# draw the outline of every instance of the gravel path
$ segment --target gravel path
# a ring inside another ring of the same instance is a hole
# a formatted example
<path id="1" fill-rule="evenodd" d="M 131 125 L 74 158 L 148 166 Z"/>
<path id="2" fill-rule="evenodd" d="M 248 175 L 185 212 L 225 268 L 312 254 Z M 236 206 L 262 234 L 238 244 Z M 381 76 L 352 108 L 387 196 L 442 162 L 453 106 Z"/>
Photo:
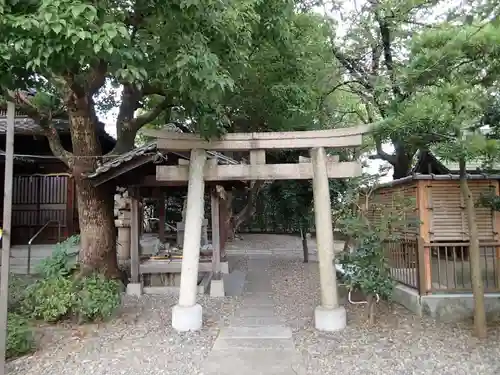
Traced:
<path id="1" fill-rule="evenodd" d="M 115 375 L 171 374 L 180 375 L 195 375 L 199 373 L 200 364 L 210 351 L 218 332 L 218 327 L 224 324 L 232 315 L 239 302 L 237 298 L 219 300 L 203 297 L 199 301 L 204 308 L 204 329 L 200 332 L 195 333 L 177 334 L 171 327 L 171 308 L 177 301 L 177 297 L 173 295 L 164 296 L 144 296 L 139 299 L 126 297 L 119 317 L 113 321 L 102 325 L 87 325 L 76 328 L 60 326 L 45 328 L 40 349 L 31 356 L 18 359 L 8 364 L 8 375 Z"/>
<path id="2" fill-rule="evenodd" d="M 471 337 L 471 323 L 455 324 L 439 323 L 427 318 L 419 318 L 396 304 L 392 309 L 383 304 L 379 306 L 376 326 L 367 327 L 364 307 L 348 305 L 348 327 L 342 332 L 334 334 L 317 333 L 313 328 L 313 310 L 319 301 L 319 285 L 318 264 L 304 264 L 299 260 L 273 258 L 270 271 L 277 315 L 286 319 L 288 326 L 292 327 L 296 347 L 302 355 L 309 375 L 330 374 L 368 375 L 439 374 L 479 374 L 483 375 L 500 374 L 500 327 L 492 324 L 488 340 L 482 343 Z M 140 299 L 126 298 L 119 318 L 107 324 L 82 326 L 78 328 L 59 326 L 43 330 L 42 348 L 33 355 L 16 360 L 8 364 L 8 375 L 105 375 L 135 375 L 152 374 L 199 375 L 202 363 L 209 353 L 221 326 L 226 325 L 241 301 L 235 297 L 218 300 L 204 297 L 199 301 L 204 307 L 204 328 L 200 333 L 178 334 L 171 329 L 171 306 L 177 302 L 177 296 L 144 296 Z M 246 269 L 247 260 L 240 257 L 229 261 L 239 269 Z"/>
<path id="3" fill-rule="evenodd" d="M 429 318 L 419 318 L 398 305 L 394 305 L 392 309 L 383 304 L 379 307 L 376 326 L 370 328 L 366 324 L 366 313 L 364 307 L 350 305 L 346 306 L 348 314 L 348 326 L 342 333 L 330 334 L 318 333 L 313 328 L 313 311 L 319 300 L 319 282 L 318 265 L 313 263 L 305 265 L 298 260 L 275 259 L 272 264 L 273 276 L 273 287 L 280 311 L 279 314 L 287 319 L 288 324 L 293 327 L 296 347 L 303 353 L 308 375 L 331 374 L 367 375 L 440 374 L 466 375 L 475 374 L 487 375 L 500 374 L 500 326 L 492 324 L 488 341 L 480 342 L 471 336 L 471 322 L 460 324 L 449 324 L 439 323 Z"/>

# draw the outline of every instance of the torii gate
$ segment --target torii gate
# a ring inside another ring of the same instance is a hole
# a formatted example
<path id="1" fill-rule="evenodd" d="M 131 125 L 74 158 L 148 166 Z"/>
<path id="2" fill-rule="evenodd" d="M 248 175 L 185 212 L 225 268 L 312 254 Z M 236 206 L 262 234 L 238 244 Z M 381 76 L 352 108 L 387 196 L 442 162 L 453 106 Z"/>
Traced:
<path id="1" fill-rule="evenodd" d="M 200 330 L 202 326 L 202 306 L 196 303 L 201 230 L 204 213 L 204 193 L 205 181 L 252 180 L 282 180 L 313 179 L 315 221 L 320 272 L 321 296 L 321 305 L 315 308 L 315 328 L 322 331 L 337 331 L 346 327 L 346 312 L 344 306 L 339 306 L 334 258 L 334 243 L 328 178 L 351 178 L 361 175 L 361 164 L 357 162 L 341 162 L 327 158 L 325 148 L 352 148 L 362 146 L 362 135 L 368 131 L 366 126 L 313 131 L 289 132 L 239 133 L 229 133 L 219 139 L 207 141 L 194 134 L 184 134 L 158 130 L 144 130 L 145 135 L 157 138 L 158 148 L 167 151 L 191 151 L 190 165 L 166 166 L 157 166 L 156 177 L 158 181 L 188 181 L 188 192 L 179 301 L 172 311 L 172 327 L 178 331 Z M 277 149 L 310 149 L 311 162 L 280 164 L 266 164 L 264 151 Z M 228 165 L 207 164 L 206 150 L 217 151 L 250 151 L 250 164 Z"/>

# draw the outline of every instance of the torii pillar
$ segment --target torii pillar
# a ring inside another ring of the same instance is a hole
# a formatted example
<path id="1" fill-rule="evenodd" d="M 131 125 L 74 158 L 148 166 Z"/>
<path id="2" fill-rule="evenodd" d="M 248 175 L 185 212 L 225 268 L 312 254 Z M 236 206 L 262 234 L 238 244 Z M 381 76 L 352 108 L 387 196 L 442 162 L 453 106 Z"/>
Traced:
<path id="1" fill-rule="evenodd" d="M 200 330 L 202 327 L 202 306 L 196 303 L 201 233 L 204 215 L 204 169 L 207 157 L 205 150 L 197 149 L 193 149 L 191 152 L 189 169 L 187 205 L 183 246 L 183 257 L 182 262 L 179 301 L 172 309 L 172 327 L 176 330 L 180 332 Z"/>
<path id="2" fill-rule="evenodd" d="M 321 305 L 315 308 L 315 328 L 321 331 L 325 331 L 329 332 L 343 330 L 346 326 L 346 309 L 338 304 L 338 294 L 335 268 L 334 263 L 334 242 L 330 196 L 327 169 L 327 159 L 325 149 L 321 147 L 311 149 L 311 155 L 313 171 L 313 187 L 316 237 L 317 241 L 320 275 L 321 297 Z"/>

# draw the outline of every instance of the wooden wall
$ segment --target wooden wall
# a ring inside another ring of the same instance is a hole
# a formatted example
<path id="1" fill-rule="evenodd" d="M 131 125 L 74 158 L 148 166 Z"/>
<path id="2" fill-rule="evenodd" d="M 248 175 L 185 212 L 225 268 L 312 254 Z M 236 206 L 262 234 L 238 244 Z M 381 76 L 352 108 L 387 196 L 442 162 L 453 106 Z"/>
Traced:
<path id="1" fill-rule="evenodd" d="M 367 213 L 369 220 L 379 224 L 383 216 L 401 209 L 400 201 L 410 199 L 414 202 L 412 207 L 406 206 L 404 216 L 406 224 L 404 232 L 413 235 L 420 235 L 426 243 L 431 242 L 441 242 L 468 241 L 468 227 L 464 202 L 460 190 L 459 180 L 429 180 L 410 180 L 406 183 L 379 188 L 371 193 Z M 476 209 L 476 220 L 478 224 L 480 241 L 489 241 L 498 239 L 498 231 L 500 227 L 500 213 L 478 205 Z M 499 182 L 495 180 L 469 180 L 469 185 L 476 202 L 482 194 L 493 193 L 499 194 Z"/>
<path id="2" fill-rule="evenodd" d="M 460 189 L 460 184 L 458 180 L 427 180 L 421 181 L 421 193 L 423 197 L 421 204 L 421 208 L 425 213 L 423 217 L 426 222 L 422 227 L 422 236 L 427 242 L 446 241 L 469 241 L 467 220 L 464 201 Z M 476 208 L 476 221 L 478 225 L 479 239 L 483 241 L 495 239 L 497 235 L 495 222 L 498 214 L 490 209 L 477 205 Z M 498 181 L 490 180 L 469 180 L 469 186 L 476 203 L 482 194 L 496 193 L 498 188 Z"/>
<path id="3" fill-rule="evenodd" d="M 370 193 L 367 214 L 368 219 L 372 222 L 377 225 L 381 224 L 381 220 L 391 215 L 401 214 L 404 224 L 399 229 L 406 234 L 413 236 L 418 235 L 419 229 L 419 218 L 417 200 L 417 184 L 415 180 L 408 183 L 385 187 L 380 188 Z M 361 198 L 365 200 L 366 196 Z"/>

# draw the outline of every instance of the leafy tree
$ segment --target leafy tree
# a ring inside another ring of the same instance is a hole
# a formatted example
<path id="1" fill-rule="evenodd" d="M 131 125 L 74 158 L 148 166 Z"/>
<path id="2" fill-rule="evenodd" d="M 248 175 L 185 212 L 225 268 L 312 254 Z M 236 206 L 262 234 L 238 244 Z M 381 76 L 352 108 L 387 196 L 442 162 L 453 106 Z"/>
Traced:
<path id="1" fill-rule="evenodd" d="M 0 77 L 0 87 L 5 98 L 16 102 L 18 107 L 42 127 L 55 156 L 65 163 L 75 178 L 81 234 L 81 251 L 82 273 L 96 270 L 112 277 L 118 273 L 115 250 L 116 239 L 113 227 L 113 199 L 114 187 L 110 184 L 94 188 L 84 175 L 94 169 L 102 152 L 97 135 L 98 111 L 117 104 L 119 109 L 117 119 L 117 142 L 112 154 L 122 153 L 132 148 L 138 130 L 162 114 L 181 107 L 201 135 L 211 136 L 221 133 L 229 124 L 224 105 L 226 94 L 235 88 L 235 81 L 249 62 L 257 38 L 279 37 L 293 6 L 292 1 L 224 0 L 178 0 L 174 1 L 138 0 L 131 1 L 107 0 L 98 2 L 83 0 L 8 0 L 0 2 L 0 69 L 4 72 Z M 72 150 L 66 150 L 62 146 L 53 121 L 64 116 L 69 122 L 72 138 Z M 119 103 L 114 102 L 116 92 L 121 92 Z M 37 95 L 28 95 L 25 90 L 34 90 Z"/>
<path id="2" fill-rule="evenodd" d="M 345 11 L 346 4 L 352 6 L 352 2 L 334 1 L 321 1 L 324 11 L 341 15 L 341 21 L 347 29 L 343 35 L 338 36 L 338 22 L 333 19 L 329 20 L 332 32 L 332 50 L 336 59 L 344 69 L 342 80 L 331 88 L 330 94 L 340 99 L 340 105 L 348 119 L 370 123 L 376 123 L 392 118 L 398 106 L 407 102 L 413 93 L 413 87 L 403 85 L 408 59 L 407 51 L 411 37 L 416 32 L 434 27 L 435 22 L 422 22 L 422 19 L 436 18 L 438 8 L 443 2 L 431 2 L 424 0 L 395 1 L 391 0 L 369 0 L 351 10 Z M 395 179 L 407 176 L 411 168 L 413 157 L 419 148 L 400 134 L 394 133 L 390 134 L 375 132 L 372 145 L 376 152 L 372 157 L 381 159 L 393 165 Z M 390 142 L 394 148 L 394 153 L 387 153 L 381 148 L 385 142 Z M 414 75 L 419 71 L 413 71 Z M 340 91 L 341 97 L 337 97 Z"/>
<path id="3" fill-rule="evenodd" d="M 475 204 L 467 180 L 467 162 L 480 160 L 489 161 L 498 158 L 498 141 L 485 136 L 479 128 L 484 117 L 485 109 L 491 101 L 491 88 L 497 84 L 499 79 L 497 59 L 500 52 L 498 45 L 498 26 L 495 21 L 483 20 L 476 21 L 467 16 L 453 22 L 446 22 L 434 29 L 422 33 L 413 40 L 405 86 L 413 88 L 412 100 L 397 106 L 397 115 L 387 121 L 384 126 L 411 141 L 413 145 L 422 148 L 433 147 L 435 152 L 443 158 L 460 163 L 460 184 L 465 203 L 469 230 L 472 287 L 475 301 L 475 329 L 477 336 L 483 338 L 487 335 L 477 223 L 475 219 Z M 410 73 L 415 71 L 420 71 L 418 75 Z"/>

